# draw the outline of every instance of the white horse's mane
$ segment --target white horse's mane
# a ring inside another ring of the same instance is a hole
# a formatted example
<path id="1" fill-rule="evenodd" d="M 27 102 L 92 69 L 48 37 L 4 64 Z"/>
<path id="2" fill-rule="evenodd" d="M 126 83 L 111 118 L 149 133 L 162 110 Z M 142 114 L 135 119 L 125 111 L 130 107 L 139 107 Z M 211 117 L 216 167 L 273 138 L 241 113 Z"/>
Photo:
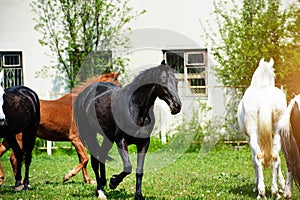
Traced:
<path id="1" fill-rule="evenodd" d="M 262 58 L 259 63 L 259 65 L 252 77 L 251 85 L 256 86 L 275 86 L 275 75 L 273 66 L 274 64 L 274 60 L 271 58 L 269 62 L 265 62 L 264 59 L 265 58 Z"/>

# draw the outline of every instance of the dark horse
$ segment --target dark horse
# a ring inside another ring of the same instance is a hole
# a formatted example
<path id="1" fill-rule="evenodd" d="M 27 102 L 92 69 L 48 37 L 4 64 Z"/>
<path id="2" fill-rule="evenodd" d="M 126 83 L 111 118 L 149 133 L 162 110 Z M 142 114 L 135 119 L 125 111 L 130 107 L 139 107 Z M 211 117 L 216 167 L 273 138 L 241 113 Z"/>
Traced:
<path id="1" fill-rule="evenodd" d="M 150 136 L 154 126 L 154 114 L 153 109 L 154 103 L 157 97 L 163 100 L 169 105 L 172 114 L 176 114 L 180 112 L 181 108 L 181 102 L 178 95 L 177 86 L 177 80 L 174 74 L 174 69 L 163 64 L 156 67 L 146 70 L 138 75 L 131 83 L 121 88 L 110 83 L 97 83 L 87 88 L 79 94 L 76 100 L 74 110 L 74 118 L 82 141 L 92 154 L 91 158 L 91 162 L 97 181 L 97 191 L 99 199 L 106 199 L 103 188 L 106 184 L 105 163 L 108 153 L 115 141 L 117 145 L 119 153 L 123 162 L 123 171 L 119 174 L 112 177 L 109 185 L 111 189 L 115 189 L 124 178 L 132 172 L 132 167 L 128 153 L 128 145 L 135 144 L 137 148 L 136 189 L 135 199 L 144 199 L 142 192 L 142 182 L 144 161 L 150 142 Z M 101 146 L 97 141 L 97 132 L 103 136 L 103 140 Z M 101 176 L 99 176 L 99 163 Z"/>
<path id="2" fill-rule="evenodd" d="M 287 108 L 279 122 L 278 127 L 279 132 L 281 137 L 281 141 L 282 149 L 286 159 L 288 171 L 287 172 L 286 184 L 284 193 L 285 199 L 292 199 L 292 184 L 294 179 L 297 185 L 300 186 L 300 94 L 299 94 L 291 100 Z"/>
<path id="3" fill-rule="evenodd" d="M 15 177 L 15 190 L 18 191 L 24 189 L 28 189 L 29 183 L 29 168 L 31 163 L 32 155 L 32 151 L 34 147 L 35 142 L 36 134 L 40 120 L 40 108 L 39 99 L 36 93 L 30 89 L 24 86 L 17 86 L 4 90 L 3 98 L 4 102 L 2 107 L 5 117 L 1 118 L 0 133 L 0 138 L 6 138 L 8 144 L 10 145 L 14 152 L 17 160 L 17 167 Z M 22 184 L 21 170 L 23 159 L 23 152 L 25 155 L 25 176 Z M 15 135 L 23 131 L 22 150 L 17 141 Z"/>

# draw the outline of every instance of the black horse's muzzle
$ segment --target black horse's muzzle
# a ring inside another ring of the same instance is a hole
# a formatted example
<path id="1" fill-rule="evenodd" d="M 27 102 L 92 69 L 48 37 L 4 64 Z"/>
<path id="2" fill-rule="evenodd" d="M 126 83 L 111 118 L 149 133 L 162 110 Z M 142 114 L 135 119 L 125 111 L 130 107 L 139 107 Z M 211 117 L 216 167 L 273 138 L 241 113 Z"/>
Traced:
<path id="1" fill-rule="evenodd" d="M 171 107 L 171 114 L 173 115 L 178 114 L 181 110 L 181 101 L 177 101 L 173 102 L 173 103 Z"/>

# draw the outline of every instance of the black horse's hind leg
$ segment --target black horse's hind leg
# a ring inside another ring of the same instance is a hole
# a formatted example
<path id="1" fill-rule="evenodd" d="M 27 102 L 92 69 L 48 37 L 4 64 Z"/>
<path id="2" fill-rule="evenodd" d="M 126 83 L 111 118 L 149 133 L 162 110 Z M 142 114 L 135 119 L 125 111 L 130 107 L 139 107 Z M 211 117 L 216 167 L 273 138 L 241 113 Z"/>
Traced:
<path id="1" fill-rule="evenodd" d="M 97 183 L 97 190 L 103 190 L 104 192 L 104 187 L 106 184 L 106 179 L 105 168 L 105 164 L 101 162 L 98 161 L 95 157 L 91 155 L 91 163 L 93 171 L 94 171 Z M 100 175 L 99 172 L 99 164 L 100 166 Z"/>
<path id="2" fill-rule="evenodd" d="M 35 140 L 36 136 L 35 133 L 37 131 L 33 131 L 29 130 L 30 131 L 24 131 L 23 134 L 23 150 L 25 153 L 25 175 L 23 183 L 24 187 L 23 189 L 25 190 L 29 189 L 29 170 L 32 159 L 32 152 L 35 144 Z"/>
<path id="3" fill-rule="evenodd" d="M 92 154 L 91 156 L 91 165 L 94 172 L 97 183 L 97 190 L 101 189 L 101 184 L 99 170 L 99 162 Z M 102 188 L 103 190 L 103 187 Z"/>
<path id="4" fill-rule="evenodd" d="M 142 194 L 142 184 L 143 170 L 145 158 L 150 142 L 150 139 L 146 139 L 141 143 L 137 144 L 137 148 L 138 154 L 137 160 L 136 177 L 136 190 L 135 199 L 138 200 L 143 200 L 144 198 Z"/>
<path id="5" fill-rule="evenodd" d="M 17 162 L 17 167 L 15 177 L 15 191 L 21 191 L 23 189 L 22 180 L 21 170 L 23 158 L 23 154 L 22 150 L 16 140 L 16 138 L 13 134 L 13 136 L 7 138 L 7 140 L 9 144 L 14 152 Z"/>
<path id="6" fill-rule="evenodd" d="M 103 164 L 97 160 L 92 154 L 91 157 L 91 162 L 92 168 L 94 172 L 96 178 L 97 186 L 96 190 L 96 194 L 98 198 L 98 200 L 105 200 L 107 199 L 104 193 L 104 187 L 106 183 L 106 181 L 104 182 L 103 183 L 102 176 L 100 178 L 99 171 L 99 162 L 101 166 Z M 105 165 L 104 166 L 105 168 Z"/>
<path id="7" fill-rule="evenodd" d="M 111 189 L 115 189 L 123 180 L 124 178 L 132 172 L 132 167 L 129 156 L 128 151 L 128 146 L 124 138 L 121 138 L 117 143 L 118 150 L 122 160 L 123 164 L 123 170 L 120 174 L 116 175 L 113 175 L 110 180 L 110 184 L 109 185 Z"/>
<path id="8" fill-rule="evenodd" d="M 105 164 L 107 157 L 108 153 L 112 146 L 112 142 L 109 141 L 108 138 L 104 138 L 104 139 L 99 152 L 101 156 L 100 161 L 92 155 L 91 156 L 91 163 L 96 179 L 97 183 L 97 187 L 96 192 L 99 200 L 100 199 L 106 199 L 106 197 L 104 193 L 104 187 L 106 184 L 106 175 Z M 99 177 L 99 163 L 100 165 L 100 173 L 101 175 Z"/>

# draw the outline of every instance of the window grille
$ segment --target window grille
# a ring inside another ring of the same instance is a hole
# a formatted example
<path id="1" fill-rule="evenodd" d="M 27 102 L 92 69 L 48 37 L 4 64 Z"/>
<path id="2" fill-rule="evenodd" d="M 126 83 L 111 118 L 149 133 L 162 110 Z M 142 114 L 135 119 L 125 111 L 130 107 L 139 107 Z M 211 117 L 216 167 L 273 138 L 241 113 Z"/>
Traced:
<path id="1" fill-rule="evenodd" d="M 6 88 L 12 87 L 14 86 L 23 85 L 23 75 L 22 56 L 22 52 L 18 51 L 14 52 L 10 51 L 0 51 L 0 65 L 1 67 L 4 71 L 4 80 L 3 87 Z"/>
<path id="2" fill-rule="evenodd" d="M 178 49 L 174 50 L 163 50 L 164 56 L 168 65 L 172 65 L 175 64 L 175 68 L 176 76 L 180 81 L 188 83 L 188 88 L 190 92 L 186 94 L 188 95 L 190 94 L 200 96 L 207 96 L 207 49 Z"/>

